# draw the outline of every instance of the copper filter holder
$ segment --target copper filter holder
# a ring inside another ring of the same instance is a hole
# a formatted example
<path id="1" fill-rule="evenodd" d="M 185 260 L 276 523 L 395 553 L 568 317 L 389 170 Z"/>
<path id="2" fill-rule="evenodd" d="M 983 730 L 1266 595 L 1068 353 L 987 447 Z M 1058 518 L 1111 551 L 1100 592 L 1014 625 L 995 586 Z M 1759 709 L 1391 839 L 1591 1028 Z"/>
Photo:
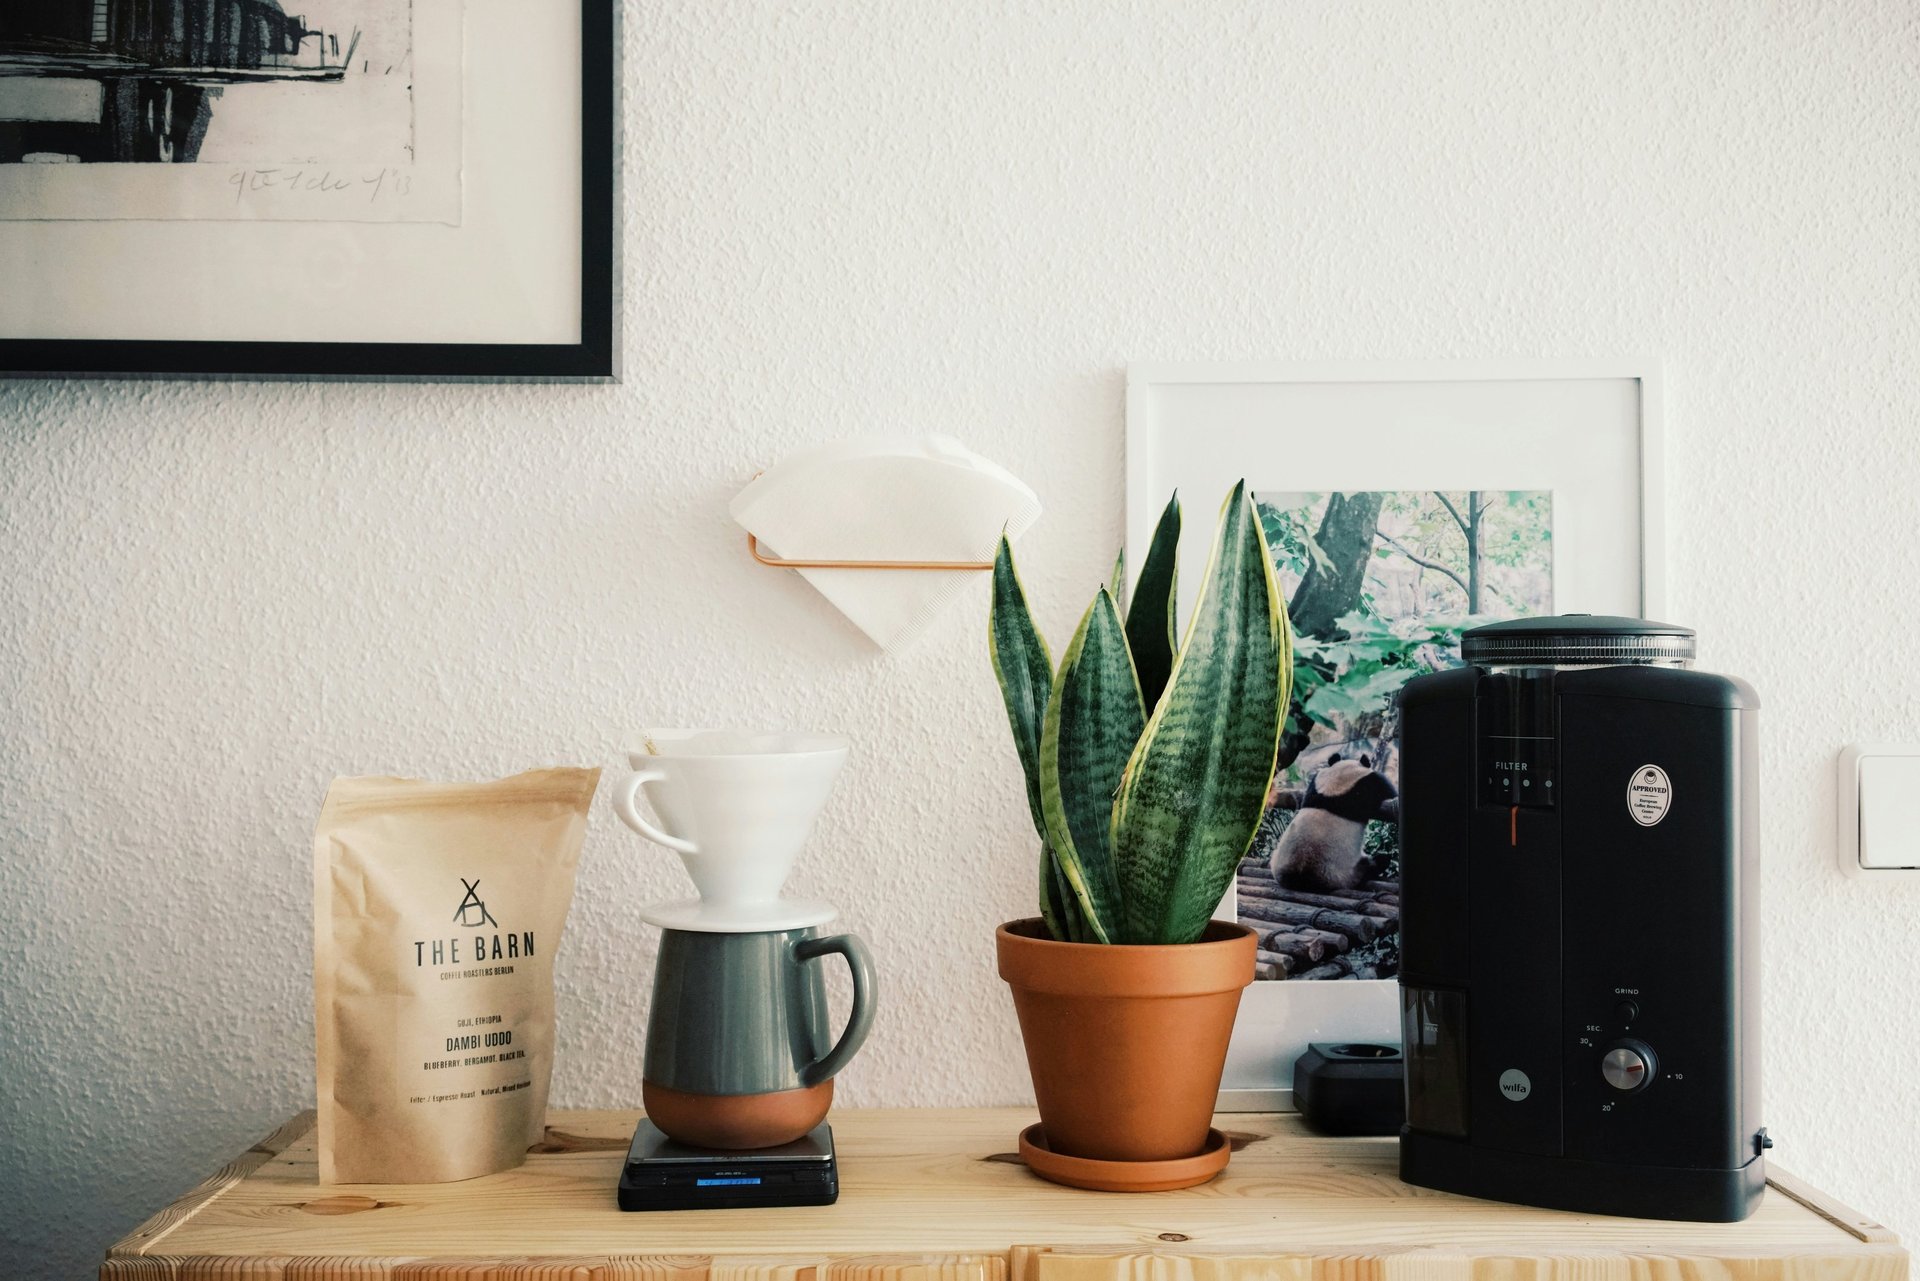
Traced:
<path id="1" fill-rule="evenodd" d="M 936 571 L 987 571 L 993 569 L 993 562 L 902 560 L 788 558 L 768 555 L 760 551 L 756 537 L 750 530 L 747 534 L 747 543 L 750 555 L 760 564 L 771 567 L 789 569 L 834 569 Z M 758 479 L 765 471 L 757 471 L 752 479 Z"/>
<path id="2" fill-rule="evenodd" d="M 993 568 L 993 561 L 959 561 L 820 559 L 787 558 L 767 555 L 759 549 L 756 537 L 749 531 L 747 538 L 749 552 L 758 563 L 771 567 L 790 569 L 841 569 L 931 571 L 987 571 Z"/>

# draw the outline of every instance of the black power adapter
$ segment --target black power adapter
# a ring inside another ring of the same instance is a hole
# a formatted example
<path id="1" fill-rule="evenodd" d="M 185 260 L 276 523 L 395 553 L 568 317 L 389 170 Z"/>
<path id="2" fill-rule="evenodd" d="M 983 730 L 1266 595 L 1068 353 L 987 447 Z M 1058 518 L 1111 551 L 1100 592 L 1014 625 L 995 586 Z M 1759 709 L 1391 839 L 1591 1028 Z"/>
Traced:
<path id="1" fill-rule="evenodd" d="M 1306 1053 L 1295 1062 L 1293 1077 L 1294 1103 L 1309 1127 L 1321 1134 L 1343 1136 L 1397 1136 L 1405 1119 L 1404 1064 L 1401 1047 L 1366 1043 L 1311 1043 Z"/>

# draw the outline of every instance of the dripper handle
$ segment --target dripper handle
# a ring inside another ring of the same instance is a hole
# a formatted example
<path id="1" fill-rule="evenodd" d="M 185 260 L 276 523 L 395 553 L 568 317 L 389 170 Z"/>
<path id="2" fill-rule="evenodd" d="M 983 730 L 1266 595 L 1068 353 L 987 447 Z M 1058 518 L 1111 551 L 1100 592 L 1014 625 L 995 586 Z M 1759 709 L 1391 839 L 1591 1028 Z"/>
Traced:
<path id="1" fill-rule="evenodd" d="M 793 956 L 805 962 L 836 953 L 843 954 L 848 964 L 852 981 L 852 1002 L 847 1026 L 836 1044 L 821 1058 L 800 1068 L 799 1077 L 803 1087 L 811 1087 L 829 1079 L 841 1071 L 862 1046 L 871 1028 L 877 995 L 871 955 L 864 941 L 852 933 L 804 939 L 794 945 Z"/>
<path id="2" fill-rule="evenodd" d="M 649 840 L 683 854 L 699 854 L 698 846 L 691 841 L 664 832 L 640 814 L 636 805 L 640 787 L 646 782 L 663 780 L 667 775 L 657 770 L 642 770 L 632 775 L 616 788 L 613 794 L 613 805 L 620 819 L 635 832 Z"/>

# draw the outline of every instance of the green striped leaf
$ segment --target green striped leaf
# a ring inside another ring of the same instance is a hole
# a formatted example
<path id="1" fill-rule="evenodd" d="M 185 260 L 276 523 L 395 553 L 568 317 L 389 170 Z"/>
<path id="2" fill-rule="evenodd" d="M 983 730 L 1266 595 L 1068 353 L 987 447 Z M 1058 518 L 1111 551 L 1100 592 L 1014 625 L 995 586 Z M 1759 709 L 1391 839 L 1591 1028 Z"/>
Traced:
<path id="1" fill-rule="evenodd" d="M 1051 852 L 1043 845 L 1041 858 L 1038 864 L 1038 900 L 1042 920 L 1051 936 L 1062 941 L 1070 941 L 1070 927 L 1064 915 L 1064 896 Z"/>
<path id="2" fill-rule="evenodd" d="M 1177 550 L 1182 520 L 1177 491 L 1161 514 L 1128 605 L 1126 628 L 1128 642 L 1139 676 L 1143 701 L 1148 710 L 1157 707 L 1170 673 L 1176 646 L 1177 580 Z"/>
<path id="3" fill-rule="evenodd" d="M 1121 599 L 1125 584 L 1125 554 L 1123 548 L 1117 555 L 1109 581 L 1108 588 L 1116 601 Z"/>
<path id="4" fill-rule="evenodd" d="M 1044 640 L 1033 621 L 1007 538 L 1003 535 L 997 549 L 993 571 L 989 625 L 992 662 L 1010 724 L 1016 750 L 1025 775 L 1030 812 L 1037 833 L 1045 840 L 1046 826 L 1039 782 L 1040 740 L 1052 688 L 1052 659 Z"/>
<path id="5" fill-rule="evenodd" d="M 1054 938 L 1063 941 L 1083 942 L 1090 941 L 1090 931 L 1078 901 L 1050 847 L 1043 844 L 1039 866 L 1039 887 L 1042 918 Z"/>
<path id="6" fill-rule="evenodd" d="M 1052 936 L 1063 941 L 1078 941 L 1088 933 L 1082 914 L 1051 851 L 1045 847 L 1046 823 L 1040 790 L 1040 740 L 1052 687 L 1052 659 L 1042 636 L 1033 622 L 1007 539 L 1003 535 L 996 553 L 989 624 L 991 656 L 1025 778 L 1031 819 L 1043 843 L 1039 859 L 1040 913 Z"/>
<path id="7" fill-rule="evenodd" d="M 1112 850 L 1125 911 L 1116 942 L 1181 943 L 1197 940 L 1226 890 L 1262 816 L 1290 691 L 1291 637 L 1265 537 L 1243 481 L 1236 485 L 1224 506 L 1190 631 L 1173 664 L 1166 690 L 1129 760 L 1113 812 Z"/>
<path id="8" fill-rule="evenodd" d="M 1048 843 L 1084 915 L 1092 941 L 1115 942 L 1121 918 L 1121 893 L 1109 842 L 1114 796 L 1146 720 L 1120 614 L 1110 592 L 1103 587 L 1083 618 L 1062 662 L 1046 712 L 1041 745 L 1041 791 Z"/>

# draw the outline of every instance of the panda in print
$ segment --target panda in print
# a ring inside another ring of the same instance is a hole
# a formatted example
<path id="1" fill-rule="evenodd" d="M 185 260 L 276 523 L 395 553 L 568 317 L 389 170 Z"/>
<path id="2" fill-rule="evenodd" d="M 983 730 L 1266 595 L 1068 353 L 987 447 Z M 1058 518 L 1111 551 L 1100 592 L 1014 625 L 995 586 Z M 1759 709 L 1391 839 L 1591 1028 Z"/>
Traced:
<path id="1" fill-rule="evenodd" d="M 1371 755 L 1362 753 L 1350 760 L 1337 753 L 1309 778 L 1306 791 L 1297 801 L 1297 812 L 1272 853 L 1269 870 L 1282 888 L 1323 892 L 1355 889 L 1374 874 L 1373 862 L 1364 852 L 1366 825 L 1371 819 L 1397 819 L 1397 791 L 1385 776 L 1374 770 Z"/>

